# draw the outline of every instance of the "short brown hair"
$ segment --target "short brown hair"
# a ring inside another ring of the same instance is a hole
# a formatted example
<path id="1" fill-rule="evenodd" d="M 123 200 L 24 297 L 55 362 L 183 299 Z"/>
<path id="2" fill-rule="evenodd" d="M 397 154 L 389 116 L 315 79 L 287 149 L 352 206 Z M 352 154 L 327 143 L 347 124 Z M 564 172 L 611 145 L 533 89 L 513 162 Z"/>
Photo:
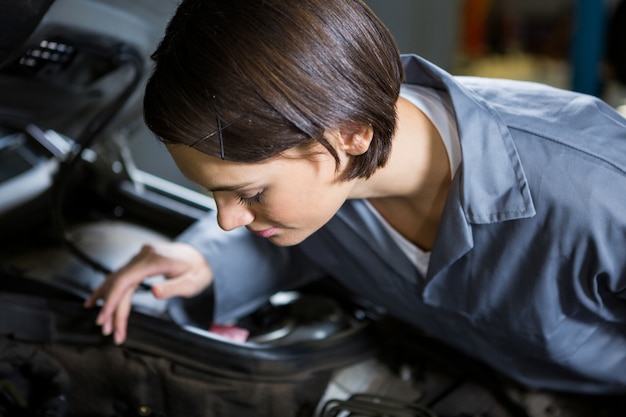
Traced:
<path id="1" fill-rule="evenodd" d="M 164 37 L 152 57 L 155 67 L 146 87 L 144 99 L 144 116 L 147 126 L 165 143 L 183 143 L 210 155 L 238 162 L 256 162 L 271 158 L 292 147 L 311 145 L 317 141 L 327 148 L 338 162 L 336 151 L 323 136 L 330 129 L 350 130 L 362 125 L 372 125 L 374 135 L 370 150 L 356 158 L 344 178 L 368 177 L 388 160 L 396 119 L 396 103 L 404 73 L 396 43 L 385 26 L 361 0 L 183 0 L 167 27 Z"/>

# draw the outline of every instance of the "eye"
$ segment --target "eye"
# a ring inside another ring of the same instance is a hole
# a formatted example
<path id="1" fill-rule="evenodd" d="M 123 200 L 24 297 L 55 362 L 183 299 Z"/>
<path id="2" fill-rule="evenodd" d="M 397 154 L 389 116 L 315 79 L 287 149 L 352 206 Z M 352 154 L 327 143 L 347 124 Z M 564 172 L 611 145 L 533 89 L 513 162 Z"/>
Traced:
<path id="1" fill-rule="evenodd" d="M 262 198 L 262 192 L 259 192 L 252 197 L 238 196 L 239 203 L 243 205 L 250 206 L 254 205 L 252 204 L 260 203 Z"/>

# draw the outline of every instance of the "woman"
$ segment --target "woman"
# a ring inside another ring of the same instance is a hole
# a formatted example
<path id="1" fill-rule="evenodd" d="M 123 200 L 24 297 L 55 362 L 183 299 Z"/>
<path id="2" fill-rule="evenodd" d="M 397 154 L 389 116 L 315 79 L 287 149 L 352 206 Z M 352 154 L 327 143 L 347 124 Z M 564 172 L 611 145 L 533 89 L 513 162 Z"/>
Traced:
<path id="1" fill-rule="evenodd" d="M 596 393 L 626 392 L 626 120 L 598 99 L 534 84 L 500 80 L 454 77 L 417 56 L 400 56 L 390 33 L 360 0 L 185 0 L 179 7 L 153 57 L 156 65 L 145 92 L 145 121 L 165 145 L 183 174 L 212 192 L 218 209 L 171 244 L 147 247 L 93 293 L 86 305 L 105 299 L 97 323 L 120 344 L 124 341 L 132 294 L 144 278 L 161 273 L 170 279 L 151 288 L 156 297 L 192 296 L 212 285 L 216 295 L 215 320 L 223 323 L 254 309 L 275 291 L 329 275 L 397 317 L 532 387 Z"/>

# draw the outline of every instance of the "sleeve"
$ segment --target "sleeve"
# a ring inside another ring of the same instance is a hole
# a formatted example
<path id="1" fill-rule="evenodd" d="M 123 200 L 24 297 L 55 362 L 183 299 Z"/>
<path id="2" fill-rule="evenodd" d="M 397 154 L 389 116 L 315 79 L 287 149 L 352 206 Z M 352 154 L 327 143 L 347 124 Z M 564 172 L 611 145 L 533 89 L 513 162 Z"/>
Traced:
<path id="1" fill-rule="evenodd" d="M 323 271 L 302 254 L 299 247 L 280 247 L 273 244 L 268 240 L 259 237 L 242 228 L 227 232 L 218 227 L 216 212 L 211 211 L 179 236 L 176 241 L 189 243 L 202 253 L 214 272 L 213 290 L 215 298 L 213 318 L 216 323 L 226 323 L 250 313 L 257 309 L 273 294 L 278 291 L 294 289 L 323 276 Z"/>

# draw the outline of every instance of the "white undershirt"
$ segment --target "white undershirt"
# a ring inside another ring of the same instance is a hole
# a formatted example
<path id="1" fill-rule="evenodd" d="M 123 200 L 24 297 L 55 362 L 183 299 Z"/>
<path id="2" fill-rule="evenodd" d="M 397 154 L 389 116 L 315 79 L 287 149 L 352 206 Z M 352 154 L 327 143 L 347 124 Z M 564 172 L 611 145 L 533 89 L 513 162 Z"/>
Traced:
<path id="1" fill-rule="evenodd" d="M 428 117 L 440 134 L 448 154 L 452 177 L 454 176 L 461 162 L 462 157 L 455 116 L 449 95 L 445 92 L 422 86 L 402 84 L 400 96 L 409 101 L 417 107 Z M 431 252 L 423 250 L 404 237 L 387 222 L 369 202 L 365 200 L 366 204 L 381 222 L 398 246 L 413 263 L 421 274 L 425 277 L 428 267 Z"/>

